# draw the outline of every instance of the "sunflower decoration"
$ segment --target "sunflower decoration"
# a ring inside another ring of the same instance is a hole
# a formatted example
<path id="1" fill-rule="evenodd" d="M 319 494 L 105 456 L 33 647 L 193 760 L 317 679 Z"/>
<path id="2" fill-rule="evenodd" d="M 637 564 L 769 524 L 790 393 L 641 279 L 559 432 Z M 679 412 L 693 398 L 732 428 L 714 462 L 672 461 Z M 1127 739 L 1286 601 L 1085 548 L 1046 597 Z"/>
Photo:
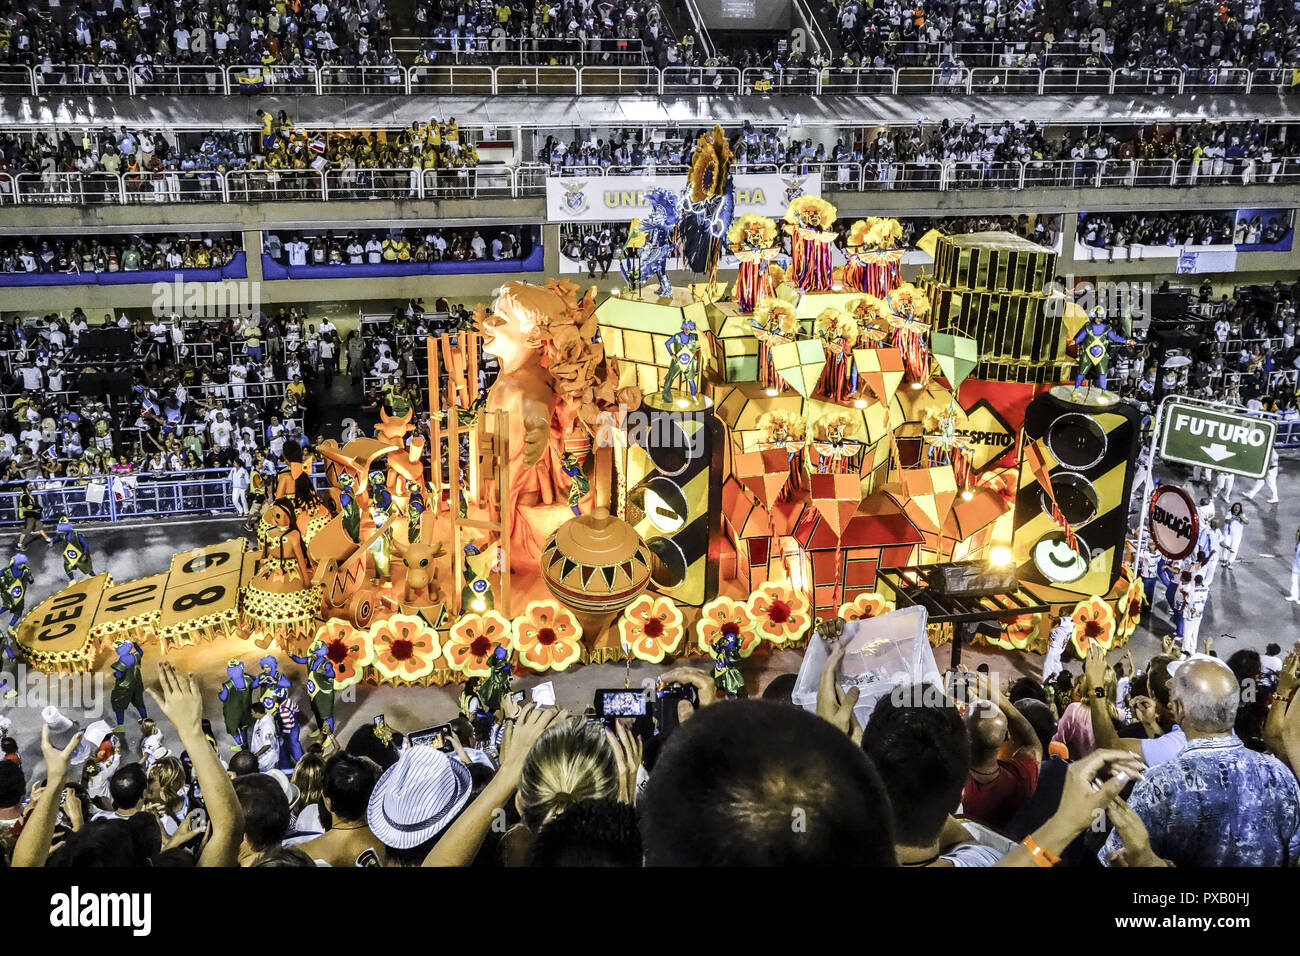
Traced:
<path id="1" fill-rule="evenodd" d="M 886 300 L 873 295 L 868 294 L 848 301 L 846 309 L 858 326 L 860 344 L 871 347 L 878 345 L 888 337 L 891 326 L 891 311 Z"/>
<path id="2" fill-rule="evenodd" d="M 1105 649 L 1109 649 L 1115 636 L 1115 615 L 1110 605 L 1099 596 L 1094 595 L 1076 605 L 1072 614 L 1073 624 L 1072 642 L 1080 657 L 1085 657 L 1090 646 L 1095 642 Z"/>
<path id="3" fill-rule="evenodd" d="M 432 673 L 436 662 L 442 653 L 437 632 L 420 617 L 397 613 L 372 628 L 371 636 L 374 649 L 373 667 L 386 679 L 411 683 Z"/>
<path id="4" fill-rule="evenodd" d="M 760 635 L 776 644 L 783 644 L 801 639 L 812 623 L 811 603 L 807 595 L 795 589 L 787 583 L 768 581 L 752 592 L 746 606 L 749 616 Z"/>
<path id="5" fill-rule="evenodd" d="M 1043 615 L 1039 613 L 1013 615 L 1001 619 L 1002 630 L 1000 636 L 984 638 L 989 645 L 1011 650 L 1025 650 L 1039 634 Z"/>
<path id="6" fill-rule="evenodd" d="M 725 134 L 720 126 L 715 125 L 712 131 L 699 136 L 692 153 L 691 165 L 688 177 L 688 188 L 690 200 L 696 204 L 723 196 L 733 157 Z"/>
<path id="7" fill-rule="evenodd" d="M 676 653 L 686 632 L 683 617 L 675 602 L 668 598 L 642 594 L 625 609 L 618 625 L 621 639 L 633 656 L 640 660 L 656 664 L 662 662 L 666 655 Z"/>
<path id="8" fill-rule="evenodd" d="M 444 650 L 444 655 L 450 668 L 467 676 L 487 676 L 490 672 L 489 663 L 497 647 L 511 648 L 511 622 L 496 610 L 489 610 L 482 614 L 465 614 L 451 628 Z"/>
<path id="9" fill-rule="evenodd" d="M 580 659 L 581 649 L 582 627 L 574 613 L 555 600 L 530 601 L 522 615 L 513 620 L 513 645 L 522 663 L 536 671 L 555 670 L 561 672 Z"/>
<path id="10" fill-rule="evenodd" d="M 746 253 L 755 254 L 774 250 L 777 239 L 778 231 L 776 223 L 770 218 L 759 214 L 747 213 L 734 220 L 727 233 L 728 246 L 733 253 L 740 254 Z"/>
<path id="11" fill-rule="evenodd" d="M 895 610 L 895 603 L 874 592 L 862 592 L 851 602 L 843 604 L 839 608 L 837 616 L 846 621 L 857 620 L 878 617 Z"/>
<path id="12" fill-rule="evenodd" d="M 1117 616 L 1116 629 L 1119 636 L 1126 640 L 1132 637 L 1138 626 L 1145 603 L 1145 591 L 1129 567 L 1125 567 L 1123 577 L 1127 588 L 1116 598 Z"/>
<path id="13" fill-rule="evenodd" d="M 723 636 L 734 636 L 738 639 L 739 655 L 747 658 L 761 643 L 763 636 L 754 625 L 746 603 L 723 596 L 707 603 L 702 607 L 700 617 L 696 624 L 697 645 L 704 653 L 712 653 L 713 644 Z"/>
<path id="14" fill-rule="evenodd" d="M 333 666 L 335 674 L 334 687 L 339 689 L 359 683 L 364 669 L 374 661 L 374 649 L 371 635 L 368 629 L 356 629 L 351 623 L 338 619 L 332 619 L 320 625 L 314 636 L 314 640 L 322 641 L 325 645 L 327 657 Z"/>

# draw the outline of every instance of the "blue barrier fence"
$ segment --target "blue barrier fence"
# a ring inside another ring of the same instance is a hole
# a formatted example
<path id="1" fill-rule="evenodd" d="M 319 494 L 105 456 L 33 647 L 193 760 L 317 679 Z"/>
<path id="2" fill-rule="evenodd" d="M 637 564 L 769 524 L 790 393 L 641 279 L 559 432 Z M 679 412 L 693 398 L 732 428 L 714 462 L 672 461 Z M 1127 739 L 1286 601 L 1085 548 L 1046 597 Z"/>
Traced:
<path id="1" fill-rule="evenodd" d="M 125 270 L 114 272 L 42 272 L 0 273 L 0 286 L 22 287 L 64 285 L 107 285 L 172 283 L 178 281 L 209 282 L 248 278 L 245 252 L 239 251 L 227 265 L 219 267 L 172 270 Z"/>
<path id="2" fill-rule="evenodd" d="M 1278 428 L 1274 447 L 1281 448 L 1287 448 L 1300 447 L 1300 419 L 1282 419 L 1275 416 L 1265 416 L 1275 418 L 1278 423 Z"/>
<path id="3" fill-rule="evenodd" d="M 537 244 L 527 257 L 495 260 L 445 260 L 428 262 L 331 264 L 292 266 L 278 262 L 267 254 L 262 253 L 262 268 L 264 280 L 295 279 L 375 278 L 421 275 L 448 275 L 538 272 L 544 269 L 544 248 Z"/>

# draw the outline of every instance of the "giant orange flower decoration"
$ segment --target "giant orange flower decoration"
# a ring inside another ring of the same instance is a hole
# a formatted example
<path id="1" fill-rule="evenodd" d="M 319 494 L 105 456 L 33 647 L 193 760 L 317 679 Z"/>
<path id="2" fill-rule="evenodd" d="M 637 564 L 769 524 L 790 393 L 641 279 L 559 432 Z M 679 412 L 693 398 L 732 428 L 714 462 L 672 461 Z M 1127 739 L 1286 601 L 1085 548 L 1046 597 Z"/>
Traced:
<path id="1" fill-rule="evenodd" d="M 710 653 L 713 643 L 723 635 L 735 635 L 739 642 L 739 655 L 747 658 L 761 642 L 762 636 L 754 626 L 746 603 L 727 597 L 719 597 L 704 605 L 696 625 L 697 643 L 701 650 Z"/>
<path id="2" fill-rule="evenodd" d="M 490 610 L 482 614 L 468 614 L 463 616 L 452 626 L 443 652 L 449 667 L 467 676 L 486 676 L 490 673 L 489 661 L 497 647 L 511 648 L 510 623 L 500 612 Z"/>
<path id="3" fill-rule="evenodd" d="M 667 654 L 676 652 L 682 641 L 685 631 L 682 614 L 672 599 L 642 594 L 625 609 L 618 626 L 621 638 L 635 658 L 652 663 L 660 663 Z"/>
<path id="4" fill-rule="evenodd" d="M 775 582 L 766 582 L 751 594 L 747 604 L 747 609 L 756 629 L 767 639 L 777 644 L 801 638 L 812 622 L 811 604 L 807 596 L 785 583 Z"/>
<path id="5" fill-rule="evenodd" d="M 1010 650 L 1024 650 L 1039 632 L 1042 618 L 1041 613 L 1017 615 L 1001 619 L 1002 629 L 1000 636 L 984 638 L 988 644 Z"/>
<path id="6" fill-rule="evenodd" d="M 1116 628 L 1118 635 L 1126 640 L 1136 632 L 1145 602 L 1145 592 L 1141 583 L 1126 569 L 1127 589 L 1115 600 L 1118 611 Z"/>
<path id="7" fill-rule="evenodd" d="M 860 594 L 851 602 L 840 605 L 838 616 L 846 621 L 877 617 L 896 609 L 894 602 L 887 600 L 874 592 L 865 592 Z"/>
<path id="8" fill-rule="evenodd" d="M 359 630 L 347 621 L 335 619 L 324 622 L 317 630 L 313 639 L 325 642 L 327 656 L 333 666 L 335 674 L 334 687 L 339 689 L 356 684 L 360 679 L 365 667 L 374 661 L 374 651 L 372 637 L 368 630 Z"/>
<path id="9" fill-rule="evenodd" d="M 1115 634 L 1115 622 L 1114 613 L 1110 605 L 1098 596 L 1094 595 L 1077 605 L 1072 615 L 1074 623 L 1072 641 L 1080 657 L 1085 656 L 1092 643 L 1097 641 L 1105 650 L 1110 647 Z"/>
<path id="10" fill-rule="evenodd" d="M 387 679 L 412 682 L 430 674 L 442 652 L 436 631 L 419 617 L 397 613 L 373 627 L 371 635 L 374 648 L 373 667 Z"/>
<path id="11" fill-rule="evenodd" d="M 576 615 L 554 600 L 532 601 L 525 609 L 525 613 L 513 621 L 513 643 L 522 663 L 534 670 L 543 671 L 550 669 L 562 671 L 580 658 L 582 629 Z"/>

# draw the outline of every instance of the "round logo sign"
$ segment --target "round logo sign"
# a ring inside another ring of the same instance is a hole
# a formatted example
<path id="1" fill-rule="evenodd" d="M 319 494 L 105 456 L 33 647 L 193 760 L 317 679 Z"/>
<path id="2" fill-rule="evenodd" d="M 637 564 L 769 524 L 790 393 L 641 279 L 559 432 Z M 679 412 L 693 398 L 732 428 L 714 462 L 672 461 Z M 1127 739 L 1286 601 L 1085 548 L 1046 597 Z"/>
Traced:
<path id="1" fill-rule="evenodd" d="M 1198 512 L 1194 501 L 1188 493 L 1180 487 L 1162 484 L 1152 495 L 1149 514 L 1152 538 L 1157 549 L 1170 559 L 1181 559 L 1192 553 L 1196 546 L 1199 530 Z"/>

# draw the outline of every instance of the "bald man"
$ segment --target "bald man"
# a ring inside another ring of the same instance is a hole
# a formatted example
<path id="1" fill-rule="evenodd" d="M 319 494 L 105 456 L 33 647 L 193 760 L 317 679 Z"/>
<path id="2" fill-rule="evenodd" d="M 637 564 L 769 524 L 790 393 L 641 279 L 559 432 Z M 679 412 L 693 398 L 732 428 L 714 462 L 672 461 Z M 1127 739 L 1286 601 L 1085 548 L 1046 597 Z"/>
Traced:
<path id="1" fill-rule="evenodd" d="M 1001 832 L 1015 814 L 1030 799 L 1036 787 L 1042 756 L 1042 747 L 1034 728 L 998 687 L 991 688 L 981 679 L 980 699 L 973 701 L 967 710 L 966 724 L 971 750 L 970 774 L 962 793 L 962 811 L 967 817 Z M 1009 737 L 1014 750 L 1010 759 L 998 759 L 999 750 Z"/>
<path id="2" fill-rule="evenodd" d="M 1145 824 L 1154 853 L 1177 867 L 1295 866 L 1300 857 L 1300 785 L 1285 765 L 1272 756 L 1247 749 L 1233 731 L 1241 694 L 1239 683 L 1227 665 L 1215 658 L 1198 655 L 1170 663 L 1170 707 L 1188 742 L 1177 756 L 1146 772 L 1127 801 Z M 1105 865 L 1121 861 L 1125 850 L 1117 831 L 1113 831 L 1098 856 Z"/>

